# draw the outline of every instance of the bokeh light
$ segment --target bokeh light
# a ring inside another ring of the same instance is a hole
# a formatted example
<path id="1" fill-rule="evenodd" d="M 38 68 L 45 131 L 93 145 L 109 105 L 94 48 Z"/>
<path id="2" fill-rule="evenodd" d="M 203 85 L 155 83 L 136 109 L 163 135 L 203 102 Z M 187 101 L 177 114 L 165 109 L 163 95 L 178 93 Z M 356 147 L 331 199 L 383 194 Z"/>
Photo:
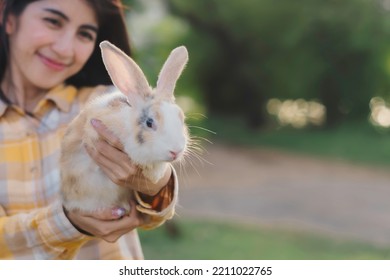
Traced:
<path id="1" fill-rule="evenodd" d="M 325 108 L 321 103 L 314 101 L 307 101 L 303 99 L 295 99 L 297 100 L 288 99 L 283 101 L 279 99 L 274 98 L 267 101 L 267 110 L 269 114 L 275 116 L 280 124 L 283 126 L 290 125 L 296 128 L 301 128 L 305 127 L 309 125 L 314 125 L 318 126 L 322 125 L 325 121 L 326 117 L 326 112 Z"/>

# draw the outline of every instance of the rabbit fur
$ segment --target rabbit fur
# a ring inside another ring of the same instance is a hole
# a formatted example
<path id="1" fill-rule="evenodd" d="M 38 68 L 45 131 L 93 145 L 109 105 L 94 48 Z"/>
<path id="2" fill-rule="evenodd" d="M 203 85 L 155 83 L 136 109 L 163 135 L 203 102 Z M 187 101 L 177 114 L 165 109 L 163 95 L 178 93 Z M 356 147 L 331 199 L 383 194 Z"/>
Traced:
<path id="1" fill-rule="evenodd" d="M 61 157 L 61 194 L 64 207 L 68 210 L 81 210 L 87 212 L 91 212 L 106 208 L 119 207 L 130 210 L 129 201 L 133 193 L 131 189 L 116 185 L 111 181 L 86 152 L 84 144 L 95 150 L 94 144 L 99 137 L 97 133 L 90 123 L 92 119 L 100 120 L 110 131 L 119 138 L 131 160 L 141 168 L 144 176 L 155 183 L 164 175 L 171 162 L 181 159 L 187 148 L 188 130 L 186 126 L 184 113 L 174 101 L 174 90 L 177 80 L 181 74 L 188 60 L 188 53 L 184 45 L 173 50 L 164 64 L 159 75 L 156 88 L 150 87 L 143 72 L 134 61 L 114 45 L 107 41 L 102 41 L 100 45 L 103 61 L 115 87 L 113 91 L 104 93 L 92 99 L 70 124 L 66 131 L 62 142 Z"/>

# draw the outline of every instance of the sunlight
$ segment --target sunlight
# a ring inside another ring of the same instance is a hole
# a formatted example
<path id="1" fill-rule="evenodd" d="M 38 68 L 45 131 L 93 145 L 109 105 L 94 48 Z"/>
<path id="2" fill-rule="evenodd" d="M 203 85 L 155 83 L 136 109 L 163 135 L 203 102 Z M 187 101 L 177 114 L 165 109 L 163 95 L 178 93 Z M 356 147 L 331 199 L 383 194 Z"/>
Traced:
<path id="1" fill-rule="evenodd" d="M 198 106 L 197 105 L 195 101 L 191 98 L 187 96 L 179 96 L 175 98 L 178 105 L 182 108 L 183 112 L 185 113 L 189 112 L 194 111 L 194 108 Z"/>
<path id="2" fill-rule="evenodd" d="M 282 101 L 278 99 L 274 98 L 267 101 L 267 110 L 269 114 L 275 116 L 280 124 L 284 126 L 286 125 L 290 125 L 296 128 L 302 128 L 308 125 L 321 125 L 324 123 L 326 115 L 325 107 L 321 103 L 314 101 L 307 101 L 303 99 L 299 99 L 293 100 L 290 99 Z"/>
<path id="3" fill-rule="evenodd" d="M 194 116 L 194 114 L 197 114 L 201 116 L 205 113 L 205 108 L 199 103 L 196 100 L 189 96 L 183 95 L 179 96 L 178 96 L 175 98 L 176 102 L 181 108 L 186 115 L 189 115 Z"/>
<path id="4" fill-rule="evenodd" d="M 375 97 L 370 100 L 370 104 L 371 112 L 370 119 L 371 123 L 377 126 L 385 127 L 386 128 L 390 127 L 390 108 L 383 98 L 379 97 Z"/>

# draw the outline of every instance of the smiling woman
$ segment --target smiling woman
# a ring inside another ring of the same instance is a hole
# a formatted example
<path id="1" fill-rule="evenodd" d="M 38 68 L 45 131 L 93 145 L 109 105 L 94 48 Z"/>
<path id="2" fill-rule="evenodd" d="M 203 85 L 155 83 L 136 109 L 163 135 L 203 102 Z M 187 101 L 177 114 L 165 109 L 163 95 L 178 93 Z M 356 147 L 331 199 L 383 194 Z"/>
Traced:
<path id="1" fill-rule="evenodd" d="M 49 1 L 36 1 L 27 6 L 21 17 L 17 17 L 11 14 L 7 19 L 5 28 L 9 39 L 9 43 L 13 46 L 10 52 L 9 66 L 5 74 L 4 85 L 6 96 L 22 106 L 26 105 L 28 110 L 34 108 L 39 96 L 44 95 L 45 91 L 61 83 L 68 78 L 79 72 L 91 55 L 94 48 L 98 26 L 97 20 L 94 12 L 86 2 L 77 0 L 53 0 Z M 35 101 L 31 105 L 30 101 Z M 19 89 L 23 88 L 23 92 Z"/>
<path id="2" fill-rule="evenodd" d="M 92 53 L 91 46 L 95 42 L 98 31 L 98 27 L 95 18 L 91 18 L 90 20 L 93 24 L 80 24 L 80 26 L 75 26 L 76 30 L 72 30 L 71 23 L 76 22 L 80 18 L 78 13 L 73 13 L 70 11 L 72 18 L 70 18 L 60 10 L 58 10 L 51 8 L 45 8 L 40 12 L 48 14 L 41 16 L 45 22 L 43 27 L 58 32 L 74 32 L 78 35 L 76 37 L 80 43 L 84 43 L 85 48 Z M 64 42 L 59 40 L 53 49 L 53 50 L 60 55 L 57 62 L 56 58 L 52 59 L 39 53 L 38 54 L 46 65 L 54 70 L 60 71 L 72 65 L 72 61 L 66 58 L 72 56 L 73 46 L 70 42 Z M 61 56 L 65 57 L 62 60 Z M 71 39 L 71 36 L 67 37 Z"/>
<path id="3" fill-rule="evenodd" d="M 120 141 L 108 128 L 98 122 L 91 123 L 99 135 L 99 149 L 92 158 L 101 169 L 108 174 L 111 180 L 122 187 L 133 189 L 136 182 L 143 182 L 143 186 L 136 185 L 139 196 L 138 205 L 128 213 L 116 205 L 111 208 L 92 213 L 69 211 L 63 207 L 59 197 L 60 179 L 59 160 L 61 152 L 60 144 L 65 130 L 69 123 L 81 110 L 91 96 L 106 93 L 111 82 L 103 63 L 98 45 L 102 40 L 108 40 L 130 55 L 130 48 L 120 0 L 1 0 L 0 51 L 0 259 L 139 259 L 143 257 L 136 230 L 137 226 L 152 227 L 151 222 L 160 224 L 173 215 L 178 188 L 175 170 L 168 169 L 160 181 L 153 183 L 144 178 L 122 148 Z M 146 207 L 149 214 L 141 215 L 137 210 Z M 135 206 L 134 201 L 128 203 Z"/>

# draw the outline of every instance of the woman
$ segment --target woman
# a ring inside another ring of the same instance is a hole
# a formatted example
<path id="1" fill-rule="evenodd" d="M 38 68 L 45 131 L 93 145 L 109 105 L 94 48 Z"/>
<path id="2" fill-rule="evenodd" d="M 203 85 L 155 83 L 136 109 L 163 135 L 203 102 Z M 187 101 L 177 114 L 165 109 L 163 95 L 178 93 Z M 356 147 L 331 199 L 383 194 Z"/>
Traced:
<path id="1" fill-rule="evenodd" d="M 100 41 L 109 40 L 130 55 L 130 50 L 120 0 L 2 0 L 1 4 L 2 14 L 0 59 L 0 259 L 139 259 L 143 258 L 136 227 L 153 228 L 173 216 L 177 195 L 177 179 L 174 171 L 169 169 L 159 182 L 153 184 L 141 176 L 126 154 L 122 150 L 122 144 L 98 119 L 91 122 L 100 136 L 97 152 L 88 151 L 90 155 L 111 180 L 120 186 L 136 189 L 139 193 L 137 201 L 139 212 L 133 206 L 129 214 L 120 208 L 108 209 L 92 215 L 78 212 L 66 212 L 58 198 L 60 177 L 59 162 L 61 137 L 67 125 L 77 114 L 90 96 L 103 91 L 111 83 L 103 64 L 98 46 Z"/>

